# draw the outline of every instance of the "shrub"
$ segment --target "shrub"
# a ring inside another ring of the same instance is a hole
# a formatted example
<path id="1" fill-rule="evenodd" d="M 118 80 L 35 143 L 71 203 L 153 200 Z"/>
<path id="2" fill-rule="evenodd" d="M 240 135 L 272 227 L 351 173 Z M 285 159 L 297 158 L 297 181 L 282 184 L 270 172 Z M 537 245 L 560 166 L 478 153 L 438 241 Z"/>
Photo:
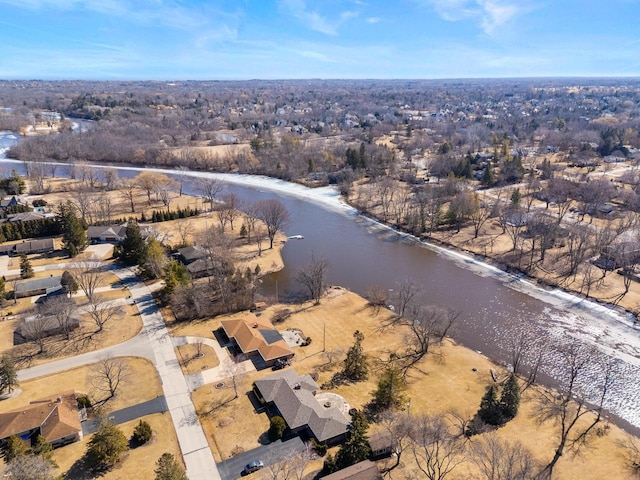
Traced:
<path id="1" fill-rule="evenodd" d="M 310 345 L 312 341 L 311 337 L 306 337 L 306 338 L 301 344 L 302 347 Z"/>
<path id="2" fill-rule="evenodd" d="M 312 447 L 315 453 L 321 457 L 323 457 L 327 452 L 327 445 L 324 443 L 317 442 L 313 437 L 311 440 Z"/>
<path id="3" fill-rule="evenodd" d="M 271 320 L 273 324 L 281 323 L 288 319 L 291 315 L 292 311 L 289 309 L 284 308 L 279 310 L 275 311 Z"/>
<path id="4" fill-rule="evenodd" d="M 133 433 L 131 439 L 132 444 L 137 445 L 142 445 L 148 442 L 151 438 L 153 433 L 151 426 L 147 422 L 140 420 L 135 428 Z"/>
<path id="5" fill-rule="evenodd" d="M 79 408 L 89 408 L 93 405 L 88 397 L 89 396 L 84 395 L 77 398 L 77 404 Z"/>
<path id="6" fill-rule="evenodd" d="M 274 441 L 280 439 L 283 435 L 286 428 L 286 424 L 284 420 L 281 416 L 273 416 L 270 420 L 270 427 L 268 431 L 268 437 L 270 441 Z"/>

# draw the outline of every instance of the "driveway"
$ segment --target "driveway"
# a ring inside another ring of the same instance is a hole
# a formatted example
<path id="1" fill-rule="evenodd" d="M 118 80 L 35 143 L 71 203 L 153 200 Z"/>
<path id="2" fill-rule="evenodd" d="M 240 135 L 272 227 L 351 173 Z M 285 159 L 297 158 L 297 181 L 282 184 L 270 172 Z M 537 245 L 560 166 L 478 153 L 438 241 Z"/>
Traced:
<path id="1" fill-rule="evenodd" d="M 112 412 L 108 416 L 109 420 L 116 425 L 140 418 L 141 417 L 157 413 L 163 413 L 167 411 L 168 407 L 164 396 L 160 396 L 156 398 L 136 405 Z M 87 435 L 95 432 L 100 425 L 100 419 L 91 419 L 82 422 L 82 427 L 83 435 Z"/>
<path id="2" fill-rule="evenodd" d="M 222 480 L 233 480 L 242 477 L 242 472 L 245 465 L 254 460 L 259 460 L 263 462 L 265 466 L 273 465 L 293 456 L 295 454 L 304 451 L 305 445 L 299 437 L 295 437 L 284 442 L 279 440 L 244 453 L 240 454 L 218 464 L 218 469 Z"/>

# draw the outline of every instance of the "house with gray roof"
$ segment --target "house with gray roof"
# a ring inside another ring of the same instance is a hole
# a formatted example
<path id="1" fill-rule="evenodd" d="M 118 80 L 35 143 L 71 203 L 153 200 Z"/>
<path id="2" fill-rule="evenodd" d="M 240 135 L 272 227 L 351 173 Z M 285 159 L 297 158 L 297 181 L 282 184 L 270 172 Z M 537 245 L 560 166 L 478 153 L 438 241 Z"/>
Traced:
<path id="1" fill-rule="evenodd" d="M 49 277 L 24 281 L 16 284 L 14 294 L 16 298 L 20 298 L 30 296 L 49 294 L 58 290 L 62 289 L 61 281 L 62 277 L 60 276 L 51 276 Z"/>
<path id="2" fill-rule="evenodd" d="M 299 376 L 293 369 L 286 369 L 255 381 L 253 390 L 256 396 L 261 403 L 271 408 L 284 419 L 289 429 L 294 433 L 306 433 L 317 441 L 331 445 L 339 443 L 344 440 L 351 425 L 349 416 L 339 408 L 344 406 L 333 402 L 319 402 L 320 388 L 310 375 Z"/>

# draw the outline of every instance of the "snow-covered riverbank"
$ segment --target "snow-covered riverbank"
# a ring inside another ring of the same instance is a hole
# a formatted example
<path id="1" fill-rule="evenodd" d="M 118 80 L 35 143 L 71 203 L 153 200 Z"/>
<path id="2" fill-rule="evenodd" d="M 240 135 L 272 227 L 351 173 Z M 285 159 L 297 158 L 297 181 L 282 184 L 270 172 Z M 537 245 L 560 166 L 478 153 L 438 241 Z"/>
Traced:
<path id="1" fill-rule="evenodd" d="M 624 385 L 616 389 L 613 400 L 608 406 L 611 412 L 640 429 L 640 384 L 637 380 L 640 374 L 640 331 L 636 329 L 630 316 L 620 311 L 560 290 L 541 287 L 525 277 L 507 273 L 481 258 L 418 240 L 414 237 L 397 231 L 370 218 L 360 215 L 358 211 L 344 202 L 335 188 L 325 187 L 314 189 L 268 177 L 200 172 L 178 172 L 172 169 L 128 167 L 116 167 L 122 171 L 136 172 L 146 170 L 184 176 L 185 185 L 202 177 L 215 178 L 229 184 L 239 185 L 261 191 L 266 191 L 312 203 L 324 209 L 352 219 L 369 231 L 382 236 L 397 235 L 400 240 L 432 251 L 454 262 L 459 266 L 480 276 L 496 279 L 507 287 L 523 293 L 548 305 L 547 312 L 542 320 L 538 319 L 547 335 L 552 335 L 558 338 L 576 338 L 585 343 L 596 346 L 603 355 L 620 359 Z M 505 344 L 508 340 L 504 331 L 495 331 L 495 344 Z M 545 369 L 546 373 L 554 376 L 554 360 L 550 358 Z M 96 168 L 107 168 L 112 166 L 95 165 Z"/>

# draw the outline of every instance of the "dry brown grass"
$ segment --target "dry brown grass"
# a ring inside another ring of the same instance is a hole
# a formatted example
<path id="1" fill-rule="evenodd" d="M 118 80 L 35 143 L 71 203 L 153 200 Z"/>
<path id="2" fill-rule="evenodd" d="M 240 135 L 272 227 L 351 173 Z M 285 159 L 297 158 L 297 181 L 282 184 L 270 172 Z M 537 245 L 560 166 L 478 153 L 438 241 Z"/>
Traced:
<path id="1" fill-rule="evenodd" d="M 279 329 L 298 328 L 313 339 L 310 346 L 296 348 L 292 366 L 299 374 L 315 372 L 319 374 L 319 384 L 329 381 L 334 373 L 341 369 L 344 354 L 330 364 L 323 352 L 323 333 L 326 329 L 326 350 L 340 350 L 344 353 L 353 344 L 352 332 L 357 329 L 364 333 L 364 348 L 371 360 L 370 377 L 366 382 L 343 385 L 331 390 L 344 396 L 352 407 L 361 408 L 370 400 L 372 391 L 376 388 L 378 365 L 376 359 L 387 359 L 390 352 L 402 349 L 404 332 L 402 327 L 380 329 L 382 321 L 389 317 L 390 312 L 382 310 L 376 315 L 365 300 L 348 291 L 336 291 L 331 298 L 325 298 L 320 306 L 305 304 L 299 307 L 287 321 L 278 325 Z M 491 380 L 490 369 L 501 371 L 499 367 L 482 355 L 447 340 L 409 373 L 408 380 L 411 415 L 442 414 L 455 410 L 469 420 L 476 412 L 485 389 Z M 260 438 L 268 428 L 268 420 L 265 414 L 256 414 L 248 394 L 255 379 L 271 374 L 270 369 L 242 376 L 239 382 L 239 399 L 234 399 L 229 379 L 224 389 L 217 389 L 212 385 L 204 386 L 194 393 L 194 400 L 200 413 L 206 433 L 217 460 L 226 459 L 237 449 L 248 450 L 259 445 Z M 606 435 L 595 438 L 591 448 L 582 456 L 574 458 L 567 454 L 556 466 L 557 479 L 578 479 L 625 478 L 627 474 L 625 470 L 624 449 L 618 444 L 632 438 L 614 425 L 608 425 Z M 552 424 L 538 424 L 532 416 L 536 404 L 534 394 L 526 393 L 520 412 L 512 422 L 498 430 L 498 435 L 509 442 L 520 441 L 542 462 L 549 462 L 554 452 L 555 430 Z M 393 478 L 421 478 L 409 455 L 405 455 L 403 468 L 397 471 Z M 459 479 L 477 478 L 474 467 L 469 461 L 450 478 Z M 272 306 L 262 314 L 269 317 L 281 306 Z M 215 321 L 209 321 L 206 328 L 216 328 Z M 373 424 L 369 432 L 374 432 L 381 427 Z M 238 315 L 251 316 L 247 311 Z"/>
<path id="2" fill-rule="evenodd" d="M 180 365 L 182 370 L 185 375 L 193 374 L 201 371 L 201 370 L 213 368 L 219 365 L 219 360 L 213 348 L 207 345 L 202 345 L 201 350 L 202 356 L 197 358 L 197 346 L 193 344 L 187 344 L 176 347 L 176 355 L 180 360 Z"/>
<path id="3" fill-rule="evenodd" d="M 150 424 L 155 434 L 151 441 L 144 445 L 128 451 L 121 462 L 112 470 L 99 477 L 105 480 L 127 480 L 135 478 L 141 480 L 151 480 L 155 479 L 154 469 L 156 460 L 165 452 L 171 453 L 180 461 L 181 455 L 170 414 L 154 414 L 141 418 Z M 54 451 L 54 459 L 59 465 L 58 472 L 67 472 L 78 459 L 84 455 L 91 436 L 87 436 L 83 441 Z M 135 420 L 118 426 L 128 438 L 132 435 L 133 431 L 139 420 Z"/>

